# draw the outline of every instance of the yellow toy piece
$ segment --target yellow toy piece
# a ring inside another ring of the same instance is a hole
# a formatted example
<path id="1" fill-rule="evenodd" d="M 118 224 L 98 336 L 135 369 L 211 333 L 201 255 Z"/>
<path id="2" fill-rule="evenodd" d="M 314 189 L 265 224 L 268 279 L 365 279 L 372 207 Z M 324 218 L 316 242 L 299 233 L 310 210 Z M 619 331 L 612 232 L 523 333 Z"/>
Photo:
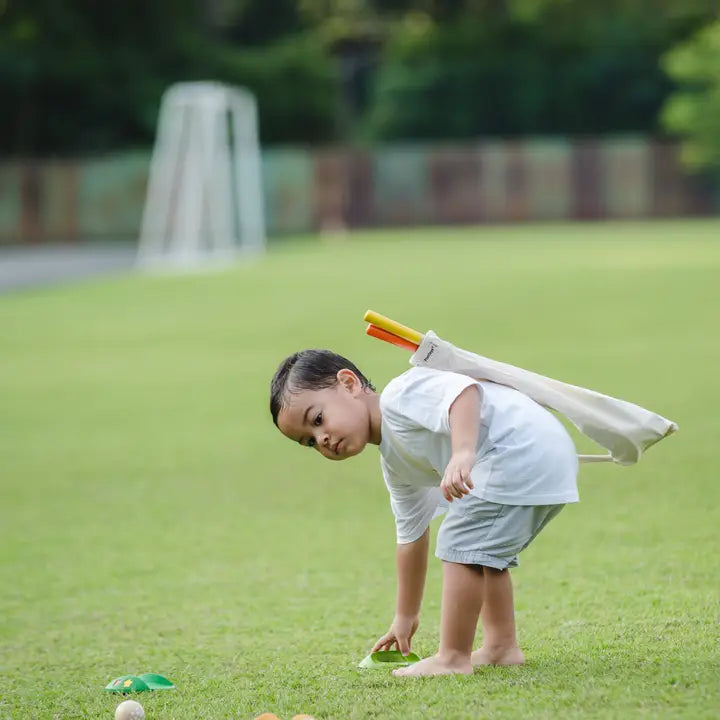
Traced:
<path id="1" fill-rule="evenodd" d="M 423 334 L 411 328 L 397 322 L 372 310 L 368 310 L 363 317 L 365 321 L 394 335 L 404 339 L 418 346 L 423 341 Z"/>

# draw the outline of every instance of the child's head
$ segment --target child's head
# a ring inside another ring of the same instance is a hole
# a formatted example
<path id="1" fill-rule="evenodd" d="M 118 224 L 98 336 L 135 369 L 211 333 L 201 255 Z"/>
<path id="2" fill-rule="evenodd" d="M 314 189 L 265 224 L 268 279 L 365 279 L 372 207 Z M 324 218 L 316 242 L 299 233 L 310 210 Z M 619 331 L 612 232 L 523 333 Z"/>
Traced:
<path id="1" fill-rule="evenodd" d="M 370 398 L 376 397 L 373 385 L 351 361 L 329 350 L 312 349 L 294 353 L 281 363 L 271 381 L 270 409 L 274 422 L 284 435 L 304 446 L 315 447 L 324 457 L 339 460 L 361 453 L 367 443 L 375 441 L 376 430 Z"/>

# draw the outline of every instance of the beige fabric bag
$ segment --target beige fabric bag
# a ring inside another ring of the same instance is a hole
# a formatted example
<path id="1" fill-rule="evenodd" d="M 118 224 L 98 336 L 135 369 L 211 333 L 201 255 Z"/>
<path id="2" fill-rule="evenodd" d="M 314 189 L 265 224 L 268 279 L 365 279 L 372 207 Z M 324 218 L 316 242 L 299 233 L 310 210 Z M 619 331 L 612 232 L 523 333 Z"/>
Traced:
<path id="1" fill-rule="evenodd" d="M 409 362 L 413 365 L 457 372 L 479 379 L 484 379 L 514 388 L 530 397 L 540 404 L 564 415 L 585 435 L 609 451 L 609 455 L 578 455 L 581 462 L 613 461 L 623 465 L 631 465 L 639 460 L 644 450 L 679 429 L 675 423 L 640 406 L 587 389 L 568 384 L 460 349 L 441 339 L 429 330 Z"/>

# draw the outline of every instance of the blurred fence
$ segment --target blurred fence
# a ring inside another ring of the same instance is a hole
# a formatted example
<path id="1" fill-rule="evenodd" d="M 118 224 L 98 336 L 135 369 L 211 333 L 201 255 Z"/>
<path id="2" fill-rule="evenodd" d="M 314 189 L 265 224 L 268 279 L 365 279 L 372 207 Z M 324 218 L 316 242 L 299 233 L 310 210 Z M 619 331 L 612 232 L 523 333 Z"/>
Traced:
<path id="1" fill-rule="evenodd" d="M 263 151 L 263 175 L 267 224 L 269 235 L 381 226 L 468 223 L 492 223 L 543 220 L 664 217 L 714 214 L 720 212 L 720 189 L 706 177 L 689 175 L 681 166 L 676 144 L 636 138 L 568 141 L 559 140 L 491 141 L 459 145 L 392 145 L 367 149 L 334 148 L 330 149 L 273 148 Z M 136 239 L 139 231 L 150 157 L 149 153 L 129 153 L 101 158 L 23 162 L 0 162 L 0 243 L 107 239 Z"/>

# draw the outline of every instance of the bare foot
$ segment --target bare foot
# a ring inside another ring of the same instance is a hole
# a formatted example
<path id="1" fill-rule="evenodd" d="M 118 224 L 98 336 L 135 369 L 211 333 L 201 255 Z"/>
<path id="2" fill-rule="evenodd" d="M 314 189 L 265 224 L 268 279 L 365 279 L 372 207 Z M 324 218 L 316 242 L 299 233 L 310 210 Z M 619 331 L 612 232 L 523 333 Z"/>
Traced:
<path id="1" fill-rule="evenodd" d="M 472 665 L 468 658 L 465 661 L 457 660 L 451 662 L 443 659 L 439 655 L 435 655 L 403 668 L 399 668 L 393 671 L 393 675 L 398 676 L 426 676 L 456 674 L 472 674 Z"/>
<path id="2" fill-rule="evenodd" d="M 483 665 L 524 665 L 524 655 L 518 646 L 507 648 L 490 649 L 483 646 L 472 653 L 471 660 L 473 667 Z"/>

